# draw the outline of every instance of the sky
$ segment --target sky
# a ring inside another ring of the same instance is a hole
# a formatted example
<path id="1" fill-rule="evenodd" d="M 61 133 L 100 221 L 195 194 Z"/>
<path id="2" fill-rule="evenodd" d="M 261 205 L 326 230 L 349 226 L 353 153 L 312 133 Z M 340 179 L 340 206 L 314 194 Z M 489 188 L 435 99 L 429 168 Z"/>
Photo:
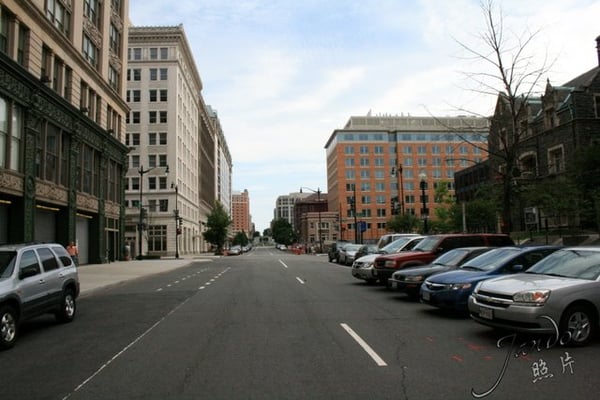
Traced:
<path id="1" fill-rule="evenodd" d="M 495 97 L 481 93 L 468 77 L 468 72 L 486 71 L 481 61 L 467 56 L 460 42 L 473 49 L 485 49 L 480 38 L 485 29 L 485 20 L 478 0 L 178 0 L 130 0 L 129 20 L 136 26 L 173 26 L 182 24 L 203 84 L 203 100 L 217 111 L 232 157 L 232 184 L 234 190 L 249 190 L 252 219 L 260 233 L 270 226 L 277 197 L 299 191 L 300 186 L 327 192 L 326 156 L 324 146 L 334 130 L 343 128 L 351 116 L 374 115 L 450 116 L 471 113 L 484 116 L 492 115 Z M 540 81 L 560 85 L 598 65 L 595 39 L 600 35 L 600 0 L 496 0 L 507 38 L 535 32 L 534 40 L 529 47 L 533 66 L 544 62 L 548 69 Z"/>

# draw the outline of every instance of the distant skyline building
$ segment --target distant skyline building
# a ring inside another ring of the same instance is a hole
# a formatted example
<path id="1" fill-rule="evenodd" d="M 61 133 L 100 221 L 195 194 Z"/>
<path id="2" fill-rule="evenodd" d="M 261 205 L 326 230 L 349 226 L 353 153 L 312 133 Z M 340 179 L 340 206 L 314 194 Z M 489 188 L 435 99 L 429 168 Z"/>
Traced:
<path id="1" fill-rule="evenodd" d="M 232 211 L 231 215 L 232 221 L 232 236 L 243 231 L 247 235 L 249 239 L 252 239 L 253 229 L 253 225 L 250 212 L 250 202 L 249 193 L 247 189 L 243 191 L 233 191 L 232 196 Z"/>
<path id="2" fill-rule="evenodd" d="M 274 212 L 274 220 L 283 219 L 287 221 L 292 227 L 295 231 L 297 230 L 294 209 L 296 202 L 297 202 L 308 197 L 313 193 L 309 192 L 305 192 L 303 193 L 297 192 L 286 194 L 277 197 Z"/>
<path id="3" fill-rule="evenodd" d="M 362 236 L 363 241 L 374 241 L 387 232 L 386 223 L 397 213 L 411 213 L 422 218 L 435 219 L 435 209 L 440 205 L 436 203 L 435 193 L 439 185 L 446 185 L 449 195 L 454 196 L 454 172 L 487 159 L 487 137 L 490 125 L 486 118 L 466 117 L 418 117 L 408 116 L 351 116 L 344 129 L 335 129 L 326 143 L 328 198 L 329 211 L 337 211 L 340 216 L 340 237 L 351 240 Z M 421 181 L 422 176 L 426 185 L 425 197 L 426 211 L 422 208 Z"/>

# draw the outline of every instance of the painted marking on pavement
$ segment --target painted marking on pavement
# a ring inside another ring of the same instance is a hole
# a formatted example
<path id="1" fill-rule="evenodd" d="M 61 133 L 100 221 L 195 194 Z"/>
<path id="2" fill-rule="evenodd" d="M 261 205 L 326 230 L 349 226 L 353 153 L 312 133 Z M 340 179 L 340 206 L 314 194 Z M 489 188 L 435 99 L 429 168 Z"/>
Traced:
<path id="1" fill-rule="evenodd" d="M 302 284 L 305 284 L 305 281 L 298 277 L 295 278 Z"/>
<path id="2" fill-rule="evenodd" d="M 278 260 L 287 270 L 288 266 L 281 260 Z"/>
<path id="3" fill-rule="evenodd" d="M 345 323 L 341 323 L 342 328 L 359 344 L 376 363 L 379 366 L 387 366 L 387 364 L 368 344 L 355 332 Z"/>

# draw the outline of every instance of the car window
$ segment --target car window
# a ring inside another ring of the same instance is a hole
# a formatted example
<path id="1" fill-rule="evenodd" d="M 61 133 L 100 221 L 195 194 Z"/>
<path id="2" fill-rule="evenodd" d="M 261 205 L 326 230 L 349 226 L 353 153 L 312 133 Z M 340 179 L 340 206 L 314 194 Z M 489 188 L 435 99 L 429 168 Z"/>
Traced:
<path id="1" fill-rule="evenodd" d="M 6 251 L 4 252 L 0 252 L 0 279 L 5 279 L 11 276 L 13 272 L 17 252 L 11 251 Z"/>
<path id="2" fill-rule="evenodd" d="M 486 271 L 490 271 L 495 269 L 517 254 L 521 252 L 521 249 L 517 248 L 495 248 L 472 259 L 461 266 L 462 269 L 473 269 Z"/>
<path id="3" fill-rule="evenodd" d="M 65 267 L 72 265 L 72 259 L 64 248 L 60 246 L 52 246 L 52 249 L 57 256 Z"/>
<path id="4" fill-rule="evenodd" d="M 59 268 L 58 262 L 53 253 L 50 249 L 46 248 L 38 248 L 37 251 L 41 261 L 44 271 L 51 271 Z"/>
<path id="5" fill-rule="evenodd" d="M 433 264 L 448 266 L 453 266 L 458 265 L 468 252 L 468 250 L 460 249 L 455 249 L 445 253 L 434 260 Z"/>
<path id="6" fill-rule="evenodd" d="M 27 250 L 22 253 L 21 258 L 19 264 L 19 269 L 22 273 L 22 271 L 27 271 L 29 272 L 34 271 L 37 276 L 41 271 L 36 254 L 33 250 Z"/>
<path id="7" fill-rule="evenodd" d="M 560 250 L 545 258 L 530 269 L 528 273 L 546 274 L 585 279 L 595 280 L 599 278 L 600 274 L 600 252 L 576 249 Z"/>

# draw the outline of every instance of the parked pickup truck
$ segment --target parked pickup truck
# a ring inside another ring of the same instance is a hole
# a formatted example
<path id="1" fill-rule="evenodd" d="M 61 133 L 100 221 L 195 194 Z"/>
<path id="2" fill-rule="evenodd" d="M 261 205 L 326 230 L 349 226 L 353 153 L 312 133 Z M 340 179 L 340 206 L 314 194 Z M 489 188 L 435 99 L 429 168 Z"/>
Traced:
<path id="1" fill-rule="evenodd" d="M 484 246 L 498 247 L 515 245 L 513 241 L 508 235 L 500 234 L 441 234 L 428 236 L 415 246 L 412 251 L 393 254 L 382 255 L 375 260 L 373 273 L 381 283 L 387 285 L 387 281 L 395 271 L 409 267 L 420 266 L 429 264 L 440 255 L 450 250 L 463 247 Z"/>

